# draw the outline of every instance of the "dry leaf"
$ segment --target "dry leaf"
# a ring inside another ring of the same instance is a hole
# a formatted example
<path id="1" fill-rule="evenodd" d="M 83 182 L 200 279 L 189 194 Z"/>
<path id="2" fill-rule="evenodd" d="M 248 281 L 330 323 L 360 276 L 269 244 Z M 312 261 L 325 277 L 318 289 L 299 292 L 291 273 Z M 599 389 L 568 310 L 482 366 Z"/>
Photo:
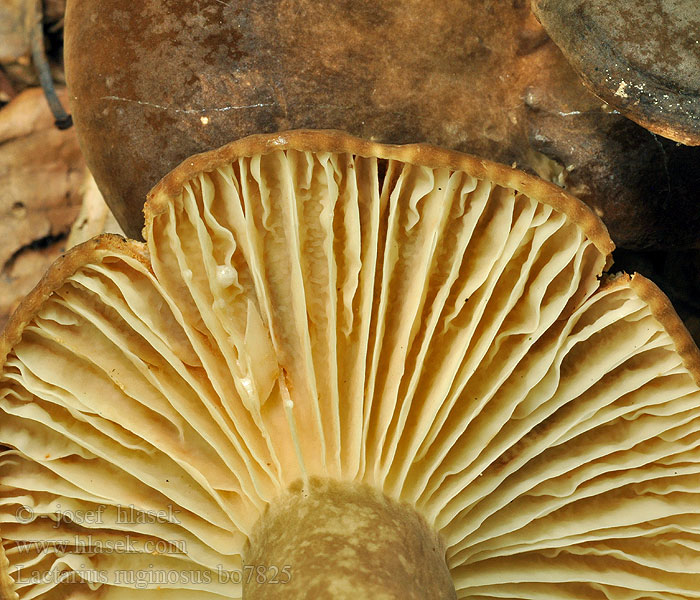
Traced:
<path id="1" fill-rule="evenodd" d="M 18 299 L 29 291 L 62 249 L 69 230 L 78 212 L 81 200 L 80 190 L 86 171 L 74 130 L 60 131 L 54 127 L 54 120 L 40 89 L 30 89 L 21 94 L 0 111 L 0 236 L 3 242 L 0 248 L 0 326 L 4 322 Z"/>

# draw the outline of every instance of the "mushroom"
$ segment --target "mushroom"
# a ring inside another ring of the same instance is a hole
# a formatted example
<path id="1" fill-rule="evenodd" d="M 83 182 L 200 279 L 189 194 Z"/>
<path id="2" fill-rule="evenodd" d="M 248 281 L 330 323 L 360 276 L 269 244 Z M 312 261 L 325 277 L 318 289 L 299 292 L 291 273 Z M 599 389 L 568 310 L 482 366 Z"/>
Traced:
<path id="1" fill-rule="evenodd" d="M 653 3 L 641 0 L 611 2 L 603 0 L 532 0 L 533 10 L 542 24 L 593 93 L 634 121 L 655 133 L 687 145 L 700 145 L 700 5 L 696 0 L 662 0 Z"/>
<path id="2" fill-rule="evenodd" d="M 375 0 L 295 0 L 290 2 L 201 0 L 70 0 L 65 18 L 65 64 L 73 117 L 86 160 L 106 200 L 126 234 L 140 240 L 143 224 L 142 203 L 150 188 L 186 158 L 251 134 L 302 128 L 341 129 L 360 137 L 390 144 L 426 142 L 525 169 L 557 183 L 598 211 L 617 246 L 628 249 L 684 250 L 700 247 L 698 149 L 669 145 L 606 106 L 587 89 L 532 13 L 527 0 L 417 0 L 379 3 Z"/>
<path id="3" fill-rule="evenodd" d="M 662 293 L 643 276 L 603 276 L 613 245 L 598 217 L 557 187 L 505 166 L 427 145 L 387 146 L 331 131 L 297 131 L 249 137 L 185 161 L 152 190 L 146 206 L 146 243 L 105 235 L 84 243 L 59 260 L 16 312 L 2 339 L 0 442 L 11 448 L 0 455 L 0 587 L 2 600 L 37 598 L 359 598 L 700 599 L 700 484 L 700 354 Z"/>

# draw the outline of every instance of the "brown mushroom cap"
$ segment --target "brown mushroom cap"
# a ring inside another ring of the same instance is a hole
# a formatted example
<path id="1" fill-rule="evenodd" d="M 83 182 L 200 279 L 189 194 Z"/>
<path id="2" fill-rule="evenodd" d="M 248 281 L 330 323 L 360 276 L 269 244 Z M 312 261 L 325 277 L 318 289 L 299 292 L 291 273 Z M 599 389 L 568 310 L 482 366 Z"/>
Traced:
<path id="1" fill-rule="evenodd" d="M 146 245 L 107 235 L 86 243 L 62 258 L 17 312 L 1 340 L 0 441 L 13 449 L 0 455 L 0 532 L 7 561 L 0 560 L 1 600 L 46 597 L 200 599 L 241 598 L 241 584 L 220 577 L 241 570 L 246 555 L 264 563 L 267 548 L 246 548 L 252 538 L 285 542 L 273 532 L 288 498 L 305 517 L 304 498 L 324 485 L 354 498 L 352 507 L 388 506 L 376 539 L 383 539 L 397 522 L 424 524 L 439 537 L 457 598 L 700 598 L 697 506 L 700 499 L 700 355 L 662 293 L 641 276 L 599 279 L 613 247 L 601 221 L 582 204 L 559 189 L 514 169 L 429 146 L 385 146 L 334 132 L 301 131 L 247 138 L 185 162 L 153 189 L 146 207 Z M 331 590 L 342 567 L 377 551 L 374 538 L 359 546 L 353 528 L 368 517 L 345 519 L 340 507 L 327 516 L 335 537 L 355 543 L 320 562 L 328 568 L 316 598 L 350 598 L 344 583 Z M 390 563 L 407 561 L 407 549 L 394 542 Z M 278 586 L 259 597 L 303 598 Z"/>
<path id="2" fill-rule="evenodd" d="M 631 119 L 654 132 L 687 145 L 700 145 L 700 4 L 695 0 L 660 0 L 654 3 L 643 0 L 609 1 L 605 0 L 532 0 L 533 10 L 549 34 L 595 94 Z"/>
<path id="3" fill-rule="evenodd" d="M 66 75 L 72 97 L 72 113 L 86 159 L 107 202 L 129 237 L 140 238 L 143 225 L 142 205 L 150 188 L 186 158 L 251 134 L 301 128 L 340 129 L 361 137 L 385 143 L 426 142 L 516 166 L 557 182 L 599 212 L 617 245 L 626 248 L 687 248 L 700 246 L 698 204 L 697 155 L 661 145 L 650 133 L 620 115 L 603 110 L 600 100 L 588 92 L 531 12 L 528 1 L 413 0 L 378 3 L 373 0 L 220 1 L 154 0 L 71 0 L 66 15 Z"/>

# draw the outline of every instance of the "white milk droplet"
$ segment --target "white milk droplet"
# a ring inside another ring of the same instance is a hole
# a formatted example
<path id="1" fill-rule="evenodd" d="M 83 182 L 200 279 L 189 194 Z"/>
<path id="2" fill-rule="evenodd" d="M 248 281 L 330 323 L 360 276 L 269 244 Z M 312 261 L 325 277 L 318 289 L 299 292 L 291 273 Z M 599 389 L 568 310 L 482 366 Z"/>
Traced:
<path id="1" fill-rule="evenodd" d="M 249 396 L 253 397 L 255 394 L 255 392 L 252 381 L 249 377 L 244 377 L 240 379 L 240 382 L 244 389 L 245 389 Z"/>
<path id="2" fill-rule="evenodd" d="M 219 284 L 223 287 L 227 287 L 231 286 L 234 282 L 236 273 L 234 269 L 227 265 L 218 265 L 216 268 L 216 278 Z"/>

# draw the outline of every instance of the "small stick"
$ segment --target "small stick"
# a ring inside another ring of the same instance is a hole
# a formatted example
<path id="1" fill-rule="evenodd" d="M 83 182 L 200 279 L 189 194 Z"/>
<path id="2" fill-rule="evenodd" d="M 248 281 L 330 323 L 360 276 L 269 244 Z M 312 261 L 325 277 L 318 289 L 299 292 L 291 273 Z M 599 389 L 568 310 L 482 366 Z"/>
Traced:
<path id="1" fill-rule="evenodd" d="M 32 56 L 39 80 L 50 108 L 55 118 L 55 124 L 57 128 L 63 130 L 72 127 L 72 116 L 66 112 L 57 96 L 45 51 L 42 25 L 43 17 L 41 0 L 36 0 L 34 4 L 34 12 L 32 16 L 34 17 L 30 23 L 30 36 Z"/>

